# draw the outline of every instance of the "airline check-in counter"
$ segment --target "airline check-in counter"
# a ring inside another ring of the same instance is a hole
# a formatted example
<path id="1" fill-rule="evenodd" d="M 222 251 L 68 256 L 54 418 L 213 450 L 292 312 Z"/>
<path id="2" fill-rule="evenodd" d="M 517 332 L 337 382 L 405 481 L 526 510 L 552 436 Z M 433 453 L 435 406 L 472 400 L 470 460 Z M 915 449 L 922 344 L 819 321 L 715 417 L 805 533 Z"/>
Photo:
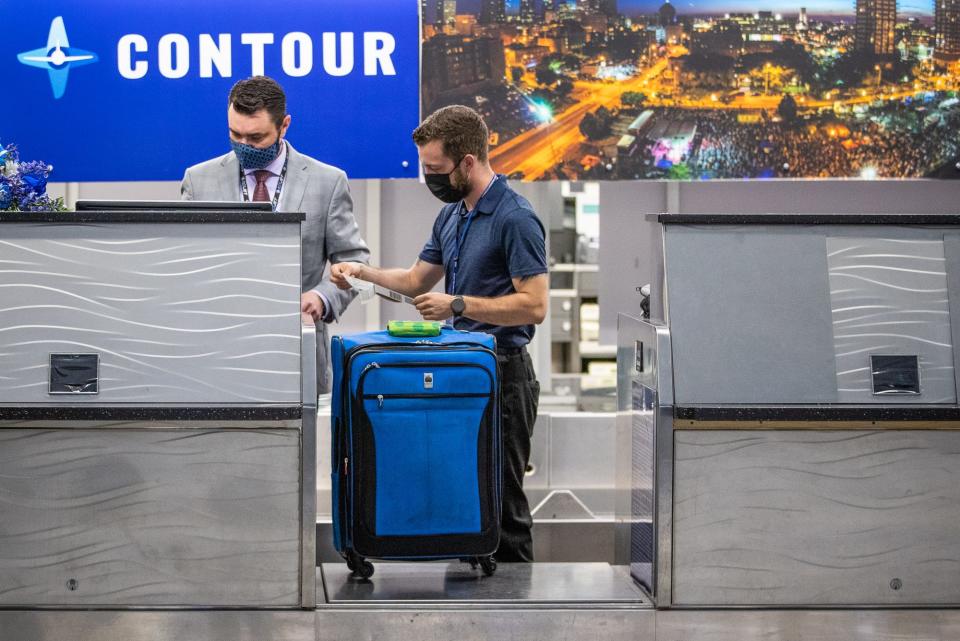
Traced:
<path id="1" fill-rule="evenodd" d="M 631 469 L 630 489 L 620 505 L 630 516 L 631 571 L 660 608 L 879 607 L 939 607 L 960 605 L 960 406 L 960 216 L 659 215 L 662 233 L 649 248 L 662 254 L 662 281 L 651 288 L 652 320 L 619 317 L 619 392 L 623 467 Z"/>
<path id="2" fill-rule="evenodd" d="M 184 209 L 177 211 L 93 211 L 56 214 L 0 213 L 0 528 L 0 608 L 312 608 L 316 603 L 314 519 L 315 511 L 316 336 L 314 323 L 300 316 L 300 215 L 257 211 Z"/>

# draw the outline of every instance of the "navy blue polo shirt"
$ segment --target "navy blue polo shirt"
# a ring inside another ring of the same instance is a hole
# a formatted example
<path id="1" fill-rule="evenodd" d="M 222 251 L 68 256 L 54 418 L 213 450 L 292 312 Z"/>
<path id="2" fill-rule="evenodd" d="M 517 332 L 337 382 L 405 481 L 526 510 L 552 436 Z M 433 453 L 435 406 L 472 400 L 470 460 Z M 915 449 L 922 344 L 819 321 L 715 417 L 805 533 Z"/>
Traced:
<path id="1" fill-rule="evenodd" d="M 445 267 L 446 293 L 466 296 L 499 297 L 516 293 L 512 280 L 547 273 L 544 228 L 528 201 L 510 188 L 505 177 L 499 174 L 475 206 L 470 225 L 466 224 L 470 213 L 463 202 L 443 206 L 435 222 L 431 235 L 419 257 L 424 262 Z M 457 329 L 489 333 L 495 336 L 499 347 L 520 347 L 530 342 L 535 332 L 534 325 L 512 326 L 497 326 L 462 317 L 454 321 Z M 453 273 L 459 234 L 463 234 L 465 228 L 455 280 Z"/>

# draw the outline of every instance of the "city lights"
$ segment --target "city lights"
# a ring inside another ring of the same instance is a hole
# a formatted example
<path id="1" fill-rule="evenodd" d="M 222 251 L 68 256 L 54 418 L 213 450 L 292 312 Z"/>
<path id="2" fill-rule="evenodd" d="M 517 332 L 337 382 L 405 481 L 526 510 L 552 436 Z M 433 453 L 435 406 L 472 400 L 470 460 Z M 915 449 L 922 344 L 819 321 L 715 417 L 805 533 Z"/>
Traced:
<path id="1" fill-rule="evenodd" d="M 553 121 L 553 113 L 551 108 L 546 104 L 534 100 L 530 100 L 529 111 L 542 123 L 548 123 Z"/>

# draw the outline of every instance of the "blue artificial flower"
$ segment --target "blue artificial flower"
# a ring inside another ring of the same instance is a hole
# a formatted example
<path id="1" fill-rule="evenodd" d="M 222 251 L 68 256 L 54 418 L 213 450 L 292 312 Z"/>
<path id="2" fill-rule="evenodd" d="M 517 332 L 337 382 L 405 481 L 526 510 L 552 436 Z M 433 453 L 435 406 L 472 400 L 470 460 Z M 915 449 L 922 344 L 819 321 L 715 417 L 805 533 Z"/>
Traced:
<path id="1" fill-rule="evenodd" d="M 11 205 L 13 196 L 11 187 L 8 182 L 0 177 L 0 210 L 8 209 Z"/>
<path id="2" fill-rule="evenodd" d="M 17 148 L 15 144 L 11 143 L 6 146 L 2 151 L 4 152 L 4 161 L 10 161 L 16 162 L 19 160 L 19 156 Z"/>
<path id="3" fill-rule="evenodd" d="M 33 193 L 29 187 L 23 183 L 22 178 L 19 172 L 19 167 L 17 164 L 13 174 L 8 174 L 6 177 L 11 190 L 14 203 L 12 204 L 16 205 L 21 201 L 29 194 Z"/>
<path id="4" fill-rule="evenodd" d="M 19 152 L 15 144 L 9 144 L 5 147 L 0 147 L 0 199 L 0 210 L 39 211 L 63 211 L 63 202 L 59 199 L 52 199 L 46 195 L 48 180 L 53 167 L 44 162 L 38 161 L 20 162 Z"/>
<path id="5" fill-rule="evenodd" d="M 20 198 L 18 204 L 18 208 L 22 211 L 31 211 L 34 203 L 37 197 L 34 193 L 28 193 Z"/>
<path id="6" fill-rule="evenodd" d="M 47 184 L 48 172 L 48 167 L 45 163 L 39 162 L 20 163 L 19 171 L 21 180 L 26 188 L 34 194 L 41 196 L 45 193 Z"/>
<path id="7" fill-rule="evenodd" d="M 46 196 L 42 196 L 34 193 L 30 193 L 19 202 L 19 209 L 22 211 L 44 211 L 50 209 L 51 202 Z"/>

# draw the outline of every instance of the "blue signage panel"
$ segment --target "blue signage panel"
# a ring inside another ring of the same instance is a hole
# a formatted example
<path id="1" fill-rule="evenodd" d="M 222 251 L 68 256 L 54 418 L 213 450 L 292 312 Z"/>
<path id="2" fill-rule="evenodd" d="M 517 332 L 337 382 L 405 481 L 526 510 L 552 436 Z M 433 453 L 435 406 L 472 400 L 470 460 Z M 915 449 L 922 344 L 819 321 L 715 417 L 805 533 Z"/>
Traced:
<path id="1" fill-rule="evenodd" d="M 180 180 L 186 166 L 228 152 L 227 95 L 234 82 L 260 73 L 274 78 L 285 88 L 292 121 L 287 137 L 298 150 L 346 170 L 352 178 L 417 177 L 417 151 L 410 137 L 419 115 L 419 25 L 417 0 L 274 0 L 268 3 L 245 0 L 158 0 L 149 3 L 124 0 L 33 0 L 22 2 L 0 2 L 0 144 L 17 143 L 24 159 L 42 159 L 54 165 L 54 181 Z"/>

